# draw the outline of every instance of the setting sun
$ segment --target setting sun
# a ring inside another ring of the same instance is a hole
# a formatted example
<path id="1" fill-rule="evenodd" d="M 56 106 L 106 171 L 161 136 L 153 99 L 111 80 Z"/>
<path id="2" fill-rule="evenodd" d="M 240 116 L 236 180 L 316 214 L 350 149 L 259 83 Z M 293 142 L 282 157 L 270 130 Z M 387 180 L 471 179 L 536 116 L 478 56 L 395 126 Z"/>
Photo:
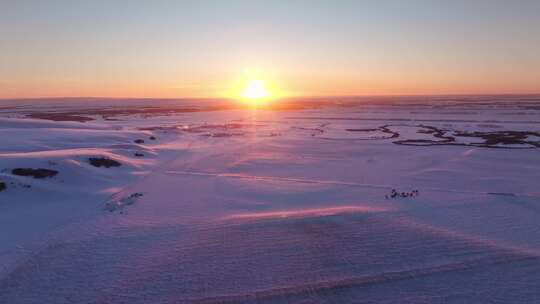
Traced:
<path id="1" fill-rule="evenodd" d="M 224 88 L 228 88 L 222 92 L 223 96 L 230 99 L 235 100 L 246 105 L 264 105 L 275 102 L 290 95 L 290 92 L 284 84 L 284 82 L 272 69 L 250 68 L 244 68 L 231 78 L 230 82 L 224 84 Z"/>
<path id="2" fill-rule="evenodd" d="M 250 80 L 242 93 L 242 97 L 252 100 L 257 100 L 269 98 L 271 95 L 270 91 L 267 89 L 263 81 L 261 80 Z"/>

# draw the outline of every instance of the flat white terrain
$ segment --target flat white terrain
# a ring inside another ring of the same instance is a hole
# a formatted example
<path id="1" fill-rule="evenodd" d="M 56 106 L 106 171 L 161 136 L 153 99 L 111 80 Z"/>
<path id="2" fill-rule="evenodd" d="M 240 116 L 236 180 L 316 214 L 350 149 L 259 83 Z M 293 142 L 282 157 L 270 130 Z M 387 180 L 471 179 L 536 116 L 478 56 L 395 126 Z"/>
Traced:
<path id="1" fill-rule="evenodd" d="M 205 101 L 137 100 L 32 100 L 0 101 L 0 303 L 539 303 L 540 295 L 540 97 L 509 97 L 486 98 L 322 100 L 318 102 L 295 101 L 285 106 L 266 109 L 246 109 Z"/>

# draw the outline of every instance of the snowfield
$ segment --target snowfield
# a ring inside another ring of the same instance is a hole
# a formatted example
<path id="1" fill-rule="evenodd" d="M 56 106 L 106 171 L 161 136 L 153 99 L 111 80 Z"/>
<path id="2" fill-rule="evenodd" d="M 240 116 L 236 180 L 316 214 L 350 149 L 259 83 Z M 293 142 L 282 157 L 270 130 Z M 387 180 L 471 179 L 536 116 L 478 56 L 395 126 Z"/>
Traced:
<path id="1" fill-rule="evenodd" d="M 221 101 L 125 100 L 80 99 L 0 101 L 0 303 L 540 303 L 540 96 L 501 96 L 497 97 L 381 98 L 294 100 L 271 108 L 251 109 Z"/>

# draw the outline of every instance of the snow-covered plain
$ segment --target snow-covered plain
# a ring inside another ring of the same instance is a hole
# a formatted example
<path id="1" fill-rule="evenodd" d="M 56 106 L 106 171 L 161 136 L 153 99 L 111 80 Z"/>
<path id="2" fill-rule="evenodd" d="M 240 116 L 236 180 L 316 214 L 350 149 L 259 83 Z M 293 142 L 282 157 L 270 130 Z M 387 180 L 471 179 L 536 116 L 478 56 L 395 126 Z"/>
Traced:
<path id="1" fill-rule="evenodd" d="M 507 97 L 330 99 L 314 101 L 292 100 L 293 106 L 254 110 L 208 101 L 134 100 L 24 100 L 0 102 L 0 180 L 7 188 L 0 192 L 0 303 L 540 303 L 540 96 Z M 59 172 L 54 176 L 39 179 L 12 174 L 15 168 L 42 168 Z M 104 158 L 120 162 L 120 167 L 93 167 L 88 158 Z M 392 194 L 392 188 L 399 192 L 419 192 L 406 198 Z"/>

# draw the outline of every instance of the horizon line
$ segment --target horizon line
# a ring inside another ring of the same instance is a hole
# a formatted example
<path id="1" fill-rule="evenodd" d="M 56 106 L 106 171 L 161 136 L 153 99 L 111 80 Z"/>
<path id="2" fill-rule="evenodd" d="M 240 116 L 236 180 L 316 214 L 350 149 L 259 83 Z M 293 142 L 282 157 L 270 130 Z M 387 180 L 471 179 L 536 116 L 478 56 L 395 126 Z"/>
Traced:
<path id="1" fill-rule="evenodd" d="M 285 100 L 309 98 L 319 99 L 328 98 L 364 98 L 387 97 L 467 97 L 508 96 L 540 96 L 540 92 L 534 93 L 476 93 L 468 94 L 464 93 L 434 94 L 371 94 L 349 95 L 303 95 L 275 98 L 275 100 Z M 238 98 L 226 97 L 132 97 L 94 96 L 43 96 L 41 97 L 24 97 L 0 98 L 0 101 L 34 100 L 68 99 L 79 100 L 87 99 L 108 100 L 203 100 L 207 101 L 212 100 L 235 100 Z"/>

